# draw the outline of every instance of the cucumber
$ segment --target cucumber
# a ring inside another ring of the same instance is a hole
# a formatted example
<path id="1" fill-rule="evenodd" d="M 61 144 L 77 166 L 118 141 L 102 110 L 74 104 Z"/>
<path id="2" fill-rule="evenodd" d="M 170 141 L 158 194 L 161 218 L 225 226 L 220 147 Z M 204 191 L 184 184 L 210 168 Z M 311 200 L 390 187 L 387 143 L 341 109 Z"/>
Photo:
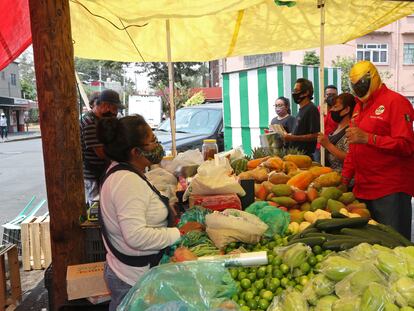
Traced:
<path id="1" fill-rule="evenodd" d="M 379 230 L 366 227 L 364 228 L 345 228 L 341 229 L 341 233 L 346 234 L 352 236 L 368 239 L 374 239 L 379 241 L 378 244 L 391 248 L 393 248 L 400 245 L 398 241 L 396 241 L 390 236 Z"/>
<path id="2" fill-rule="evenodd" d="M 354 245 L 349 248 L 351 248 L 361 243 L 378 244 L 379 241 L 377 240 L 362 238 L 354 237 L 356 238 L 351 238 L 339 239 L 330 241 L 326 241 L 322 246 L 325 250 L 339 251 L 343 250 L 342 245 L 344 245 L 343 247 L 346 247 L 352 245 Z"/>
<path id="3" fill-rule="evenodd" d="M 368 218 L 361 217 L 357 217 L 359 218 L 330 219 L 317 220 L 315 223 L 315 227 L 323 231 L 330 231 L 339 230 L 343 228 L 358 228 L 366 226 L 369 220 Z"/>
<path id="4" fill-rule="evenodd" d="M 379 227 L 377 228 L 387 233 L 392 236 L 394 240 L 398 241 L 404 246 L 413 246 L 414 244 L 390 226 L 382 224 L 379 224 L 375 226 Z"/>
<path id="5" fill-rule="evenodd" d="M 331 211 L 331 217 L 334 218 L 348 218 L 347 216 L 337 211 L 333 211 L 332 213 Z"/>
<path id="6" fill-rule="evenodd" d="M 316 245 L 322 245 L 326 240 L 326 238 L 324 237 L 310 237 L 306 238 L 303 238 L 294 240 L 288 243 L 288 245 L 290 245 L 296 243 L 302 243 L 312 247 Z"/>
<path id="7" fill-rule="evenodd" d="M 293 234 L 287 237 L 287 241 L 290 242 L 292 240 L 294 240 L 300 238 L 300 233 L 296 233 L 298 234 Z"/>
<path id="8" fill-rule="evenodd" d="M 316 233 L 320 232 L 317 228 L 313 227 L 308 227 L 299 234 L 301 238 L 305 237 L 306 234 L 311 233 Z"/>
<path id="9" fill-rule="evenodd" d="M 326 241 L 328 241 L 340 239 L 344 239 L 344 235 L 323 233 L 309 233 L 305 235 L 305 238 L 312 237 L 322 237 L 326 238 Z M 350 237 L 352 238 L 351 235 Z"/>

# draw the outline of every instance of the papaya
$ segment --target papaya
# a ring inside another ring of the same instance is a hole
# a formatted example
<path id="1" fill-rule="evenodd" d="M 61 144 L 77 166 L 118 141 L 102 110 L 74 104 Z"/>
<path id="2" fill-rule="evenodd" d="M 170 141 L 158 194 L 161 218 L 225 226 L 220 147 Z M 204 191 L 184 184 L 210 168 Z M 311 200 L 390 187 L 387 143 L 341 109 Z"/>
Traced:
<path id="1" fill-rule="evenodd" d="M 256 187 L 257 183 L 255 186 L 255 197 L 262 201 L 266 200 L 268 193 L 268 192 L 264 186 L 263 185 L 259 185 Z"/>
<path id="2" fill-rule="evenodd" d="M 258 167 L 250 171 L 248 171 L 255 181 L 259 183 L 263 182 L 268 180 L 268 172 L 266 168 L 262 167 Z"/>
<path id="3" fill-rule="evenodd" d="M 276 156 L 275 157 L 271 157 L 264 162 L 263 161 L 263 166 L 271 170 L 278 171 L 282 171 L 284 166 L 284 163 L 282 159 Z"/>
<path id="4" fill-rule="evenodd" d="M 354 200 L 355 202 L 355 197 L 353 193 L 351 192 L 346 192 L 345 194 L 344 192 L 338 200 L 339 201 L 346 205 L 351 204 Z"/>
<path id="5" fill-rule="evenodd" d="M 312 160 L 309 156 L 305 155 L 287 155 L 282 159 L 285 161 L 290 161 L 296 164 L 298 168 L 305 169 L 310 168 L 312 165 Z"/>
<path id="6" fill-rule="evenodd" d="M 349 212 L 353 212 L 353 210 L 358 209 L 367 209 L 367 207 L 365 203 L 352 203 L 348 205 L 347 204 L 346 208 Z"/>
<path id="7" fill-rule="evenodd" d="M 313 174 L 308 171 L 304 171 L 292 177 L 287 183 L 289 185 L 293 187 L 295 187 L 301 190 L 306 190 L 311 182 L 312 182 L 314 178 L 315 178 Z"/>
<path id="8" fill-rule="evenodd" d="M 342 203 L 333 199 L 328 199 L 327 204 L 327 211 L 331 212 L 338 212 L 343 208 L 345 208 L 345 205 Z"/>
<path id="9" fill-rule="evenodd" d="M 274 185 L 271 190 L 275 195 L 279 197 L 286 196 L 290 196 L 292 193 L 292 189 L 289 185 L 285 184 L 277 184 L 279 185 Z"/>
<path id="10" fill-rule="evenodd" d="M 360 215 L 361 217 L 370 218 L 371 218 L 371 215 L 368 209 L 364 209 L 362 208 L 360 209 L 354 209 L 353 208 L 352 213 Z"/>
<path id="11" fill-rule="evenodd" d="M 271 202 L 272 201 L 280 205 L 285 207 L 290 208 L 296 205 L 297 203 L 296 201 L 289 197 L 283 196 L 279 197 L 275 197 L 271 198 Z"/>
<path id="12" fill-rule="evenodd" d="M 284 161 L 284 168 L 283 168 L 285 173 L 288 174 L 289 174 L 298 170 L 298 166 L 293 162 L 289 161 Z"/>
<path id="13" fill-rule="evenodd" d="M 320 198 L 317 198 L 311 202 L 311 211 L 314 211 L 318 209 L 325 209 L 327 204 L 327 199 L 323 197 L 318 197 Z"/>
<path id="14" fill-rule="evenodd" d="M 338 172 L 334 171 L 326 174 L 321 175 L 314 180 L 313 182 L 313 186 L 318 189 L 322 188 L 323 187 L 334 187 L 338 186 L 341 182 L 341 176 Z"/>
<path id="15" fill-rule="evenodd" d="M 296 222 L 300 224 L 304 219 L 304 213 L 301 211 L 297 209 L 291 209 L 290 211 L 289 209 L 290 218 L 291 222 Z"/>
<path id="16" fill-rule="evenodd" d="M 342 193 L 340 190 L 335 187 L 327 187 L 323 188 L 320 194 L 321 197 L 325 197 L 326 199 L 330 199 L 337 200 L 341 197 Z"/>
<path id="17" fill-rule="evenodd" d="M 268 181 L 264 181 L 263 183 L 262 181 L 262 184 L 266 189 L 268 193 L 270 193 L 272 188 L 274 185 L 274 184 Z"/>
<path id="18" fill-rule="evenodd" d="M 332 172 L 332 169 L 330 167 L 314 166 L 310 168 L 309 171 L 310 172 L 317 177 L 319 177 L 321 175 Z"/>
<path id="19" fill-rule="evenodd" d="M 311 187 L 308 187 L 307 192 L 308 200 L 311 202 L 315 200 L 315 199 L 319 197 L 319 193 L 318 192 L 315 188 Z"/>
<path id="20" fill-rule="evenodd" d="M 260 158 L 248 161 L 247 164 L 247 168 L 248 170 L 252 170 L 256 168 L 262 163 L 268 159 L 270 157 L 263 157 L 265 158 Z"/>
<path id="21" fill-rule="evenodd" d="M 268 181 L 272 183 L 273 184 L 286 184 L 286 183 L 290 178 L 290 177 L 283 173 L 279 172 L 272 171 L 274 172 L 269 173 L 268 177 Z"/>
<path id="22" fill-rule="evenodd" d="M 301 190 L 295 190 L 292 195 L 292 198 L 299 203 L 303 203 L 307 201 L 307 195 L 305 191 Z"/>

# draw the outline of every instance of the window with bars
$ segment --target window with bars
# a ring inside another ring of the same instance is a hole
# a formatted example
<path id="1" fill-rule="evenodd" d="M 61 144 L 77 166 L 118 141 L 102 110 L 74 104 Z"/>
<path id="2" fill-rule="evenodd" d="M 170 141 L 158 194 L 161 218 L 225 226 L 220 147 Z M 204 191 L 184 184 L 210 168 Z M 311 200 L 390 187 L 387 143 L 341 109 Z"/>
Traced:
<path id="1" fill-rule="evenodd" d="M 10 74 L 10 81 L 11 85 L 16 86 L 17 84 L 16 74 L 12 74 L 14 73 Z"/>
<path id="2" fill-rule="evenodd" d="M 386 65 L 388 64 L 388 44 L 373 44 L 369 43 L 371 44 L 357 44 L 357 61 L 366 60 L 370 61 L 375 64 Z"/>
<path id="3" fill-rule="evenodd" d="M 402 64 L 410 64 L 408 65 L 414 64 L 414 43 L 405 43 L 404 46 L 403 57 L 404 55 L 404 63 Z"/>

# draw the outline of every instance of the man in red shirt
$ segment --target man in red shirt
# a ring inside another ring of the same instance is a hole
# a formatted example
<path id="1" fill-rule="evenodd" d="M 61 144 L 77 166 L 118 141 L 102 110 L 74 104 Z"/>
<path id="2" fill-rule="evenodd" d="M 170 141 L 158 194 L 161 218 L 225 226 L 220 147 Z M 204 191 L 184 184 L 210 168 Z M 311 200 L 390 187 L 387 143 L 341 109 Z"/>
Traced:
<path id="1" fill-rule="evenodd" d="M 349 152 L 345 160 L 342 174 L 344 182 L 348 183 L 353 176 L 355 184 L 353 191 L 356 197 L 366 203 L 374 220 L 391 226 L 410 240 L 412 215 L 411 198 L 414 194 L 414 136 L 413 127 L 414 111 L 410 102 L 403 96 L 389 89 L 383 84 L 376 68 L 373 64 L 367 61 L 362 61 L 354 65 L 350 72 L 350 79 L 352 90 L 356 94 L 357 104 L 354 110 L 350 126 L 345 133 L 349 143 Z"/>

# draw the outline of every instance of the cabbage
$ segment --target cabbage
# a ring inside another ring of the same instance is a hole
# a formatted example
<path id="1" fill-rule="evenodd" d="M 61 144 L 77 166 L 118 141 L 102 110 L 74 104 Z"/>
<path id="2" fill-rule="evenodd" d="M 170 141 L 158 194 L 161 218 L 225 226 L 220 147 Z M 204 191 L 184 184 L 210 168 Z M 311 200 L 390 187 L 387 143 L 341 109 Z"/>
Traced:
<path id="1" fill-rule="evenodd" d="M 298 267 L 304 262 L 305 262 L 310 255 L 312 251 L 310 247 L 302 243 L 297 243 L 282 250 L 284 252 L 281 256 L 284 263 L 288 265 L 291 269 Z"/>
<path id="2" fill-rule="evenodd" d="M 332 306 L 332 311 L 359 311 L 360 309 L 360 298 L 352 299 L 354 298 L 350 299 L 346 298 L 347 299 L 340 299 L 334 302 Z"/>
<path id="3" fill-rule="evenodd" d="M 401 307 L 405 306 L 409 306 L 414 307 L 414 280 L 408 277 L 402 277 L 392 284 L 392 289 L 396 297 L 396 301 Z"/>
<path id="4" fill-rule="evenodd" d="M 360 269 L 360 265 L 349 259 L 343 257 L 337 256 L 328 256 L 323 262 L 321 270 L 324 275 L 330 279 L 337 282 L 341 280 L 351 273 Z"/>
<path id="5" fill-rule="evenodd" d="M 376 311 L 384 309 L 385 304 L 393 302 L 393 297 L 389 294 L 388 289 L 384 286 L 380 284 L 376 283 L 371 283 L 365 290 L 362 296 L 361 300 L 360 311 Z"/>
<path id="6" fill-rule="evenodd" d="M 339 299 L 335 296 L 331 295 L 323 297 L 319 300 L 315 308 L 315 311 L 331 311 L 333 303 Z"/>

